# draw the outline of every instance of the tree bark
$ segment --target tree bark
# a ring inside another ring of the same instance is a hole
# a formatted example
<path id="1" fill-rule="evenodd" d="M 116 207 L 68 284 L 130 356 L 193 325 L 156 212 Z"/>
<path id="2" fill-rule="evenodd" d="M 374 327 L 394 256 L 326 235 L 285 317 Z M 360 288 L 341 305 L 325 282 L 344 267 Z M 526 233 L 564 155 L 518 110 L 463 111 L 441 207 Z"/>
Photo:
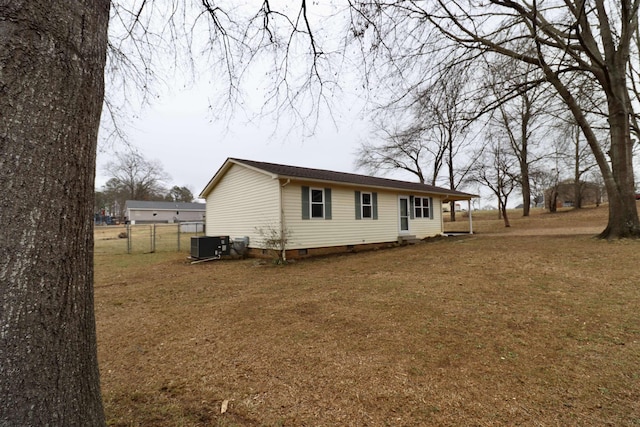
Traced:
<path id="1" fill-rule="evenodd" d="M 635 188 L 632 158 L 629 122 L 627 109 L 614 100 L 609 100 L 609 109 L 614 112 L 609 114 L 611 138 L 611 179 L 605 179 L 605 183 L 609 202 L 609 220 L 606 228 L 599 236 L 608 239 L 612 238 L 640 237 L 640 222 L 638 216 L 635 197 Z"/>
<path id="2" fill-rule="evenodd" d="M 502 212 L 502 216 L 504 221 L 505 227 L 510 227 L 510 222 L 508 218 L 507 210 L 505 205 L 503 204 L 501 208 Z"/>
<path id="3" fill-rule="evenodd" d="M 628 54 L 628 45 L 627 48 L 611 52 L 607 49 L 608 55 L 609 73 L 603 83 L 607 99 L 610 130 L 611 145 L 609 153 L 611 162 L 611 170 L 606 169 L 603 173 L 609 201 L 609 219 L 606 229 L 601 233 L 600 237 L 609 239 L 613 238 L 640 237 L 640 221 L 638 216 L 635 198 L 635 181 L 633 167 L 632 141 L 630 134 L 630 125 L 629 96 L 627 87 L 626 68 Z"/>
<path id="4" fill-rule="evenodd" d="M 97 426 L 105 424 L 101 399 L 97 358 L 93 295 L 93 230 L 92 215 L 97 137 L 104 93 L 104 75 L 110 2 L 106 0 L 63 0 L 54 2 L 17 0 L 0 0 L 0 189 L 0 361 L 0 425 L 67 426 Z"/>
<path id="5" fill-rule="evenodd" d="M 531 196 L 531 187 L 529 171 L 528 136 L 529 110 L 530 106 L 529 106 L 525 117 L 523 117 L 523 122 L 521 130 L 521 144 L 519 148 L 518 158 L 520 170 L 520 177 L 522 193 L 523 207 L 523 216 L 526 217 L 530 216 Z"/>
<path id="6" fill-rule="evenodd" d="M 640 222 L 635 201 L 635 182 L 632 163 L 632 142 L 630 136 L 630 125 L 624 66 L 613 62 L 606 77 L 600 77 L 607 97 L 611 147 L 609 151 L 610 164 L 598 140 L 572 94 L 567 89 L 551 69 L 547 66 L 542 67 L 549 82 L 555 86 L 558 92 L 574 115 L 576 122 L 582 130 L 595 158 L 603 178 L 609 202 L 609 215 L 607 227 L 598 237 L 608 239 L 631 237 L 640 237 Z"/>
<path id="7" fill-rule="evenodd" d="M 531 200 L 531 188 L 529 172 L 529 167 L 528 162 L 521 162 L 520 166 L 521 168 L 521 184 L 522 188 L 523 208 L 523 216 L 526 217 L 530 216 Z"/>

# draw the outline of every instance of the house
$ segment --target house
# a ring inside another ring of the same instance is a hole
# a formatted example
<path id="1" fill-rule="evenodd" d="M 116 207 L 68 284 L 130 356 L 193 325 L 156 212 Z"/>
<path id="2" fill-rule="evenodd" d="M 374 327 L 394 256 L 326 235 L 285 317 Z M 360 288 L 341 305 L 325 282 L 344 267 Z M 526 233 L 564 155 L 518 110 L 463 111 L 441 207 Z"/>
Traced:
<path id="1" fill-rule="evenodd" d="M 245 241 L 252 256 L 261 256 L 273 248 L 273 237 L 280 241 L 285 258 L 386 246 L 443 234 L 442 204 L 454 200 L 471 200 L 474 195 L 423 184 L 354 174 L 232 158 L 228 158 L 202 191 L 200 197 L 206 199 L 206 234 L 210 236 L 229 236 L 233 239 L 248 237 Z M 469 225 L 472 232 L 471 214 L 469 215 Z"/>
<path id="2" fill-rule="evenodd" d="M 575 181 L 571 180 L 565 180 L 544 191 L 545 208 L 550 209 L 555 200 L 555 208 L 568 207 L 582 207 L 590 205 L 594 205 L 598 206 L 606 200 L 606 192 L 604 186 L 593 182 L 583 181 L 578 181 L 577 186 Z"/>
<path id="3" fill-rule="evenodd" d="M 132 224 L 170 223 L 183 222 L 203 222 L 206 210 L 204 203 L 169 202 L 163 201 L 147 201 L 127 200 L 125 204 L 126 219 Z"/>

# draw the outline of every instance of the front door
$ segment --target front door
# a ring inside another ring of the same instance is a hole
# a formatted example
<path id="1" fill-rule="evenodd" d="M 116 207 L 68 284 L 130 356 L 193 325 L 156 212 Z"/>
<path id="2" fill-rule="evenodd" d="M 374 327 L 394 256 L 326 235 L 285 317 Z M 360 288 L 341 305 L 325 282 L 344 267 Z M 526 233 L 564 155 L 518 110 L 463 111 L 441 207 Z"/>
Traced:
<path id="1" fill-rule="evenodd" d="M 399 199 L 399 229 L 400 233 L 409 233 L 409 219 L 410 215 L 409 206 L 409 198 L 401 196 Z"/>

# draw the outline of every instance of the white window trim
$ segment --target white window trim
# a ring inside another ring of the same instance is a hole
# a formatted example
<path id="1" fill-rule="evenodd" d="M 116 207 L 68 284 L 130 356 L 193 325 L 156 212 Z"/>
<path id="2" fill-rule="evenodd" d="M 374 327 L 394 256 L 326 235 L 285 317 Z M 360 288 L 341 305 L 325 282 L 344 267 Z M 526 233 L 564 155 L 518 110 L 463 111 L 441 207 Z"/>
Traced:
<path id="1" fill-rule="evenodd" d="M 400 235 L 405 235 L 410 233 L 411 227 L 411 209 L 410 196 L 400 195 L 402 196 L 398 196 L 398 231 Z M 402 230 L 402 219 L 403 217 L 401 211 L 401 204 L 400 200 L 406 200 L 407 208 L 407 230 Z"/>
<path id="2" fill-rule="evenodd" d="M 360 197 L 360 207 L 361 219 L 366 220 L 373 220 L 373 193 L 371 192 L 361 192 Z M 364 211 L 364 207 L 367 206 L 370 208 L 370 216 L 366 217 L 365 218 Z M 365 194 L 369 195 L 369 204 L 365 205 L 364 200 L 364 196 Z"/>
<path id="3" fill-rule="evenodd" d="M 414 196 L 414 210 L 413 214 L 416 219 L 431 219 L 431 210 L 432 208 L 429 197 Z M 425 215 L 424 208 L 427 208 L 427 215 Z M 420 201 L 420 206 L 416 206 L 419 199 Z M 420 215 L 417 214 L 419 208 Z M 426 206 L 425 204 L 426 201 Z"/>
<path id="4" fill-rule="evenodd" d="M 326 201 L 326 197 L 325 193 L 324 188 L 310 187 L 309 190 L 309 218 L 312 220 L 318 220 L 325 219 L 326 211 L 326 207 L 325 205 Z M 316 190 L 322 192 L 322 203 L 314 202 L 313 199 L 313 191 Z M 322 204 L 322 216 L 313 216 L 313 205 L 319 205 Z"/>

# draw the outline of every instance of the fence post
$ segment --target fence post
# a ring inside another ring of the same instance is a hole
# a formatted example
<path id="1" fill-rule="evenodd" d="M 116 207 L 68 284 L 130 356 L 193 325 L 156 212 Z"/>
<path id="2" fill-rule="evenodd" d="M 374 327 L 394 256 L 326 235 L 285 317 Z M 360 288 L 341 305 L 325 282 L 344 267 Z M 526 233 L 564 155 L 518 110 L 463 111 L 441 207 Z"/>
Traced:
<path id="1" fill-rule="evenodd" d="M 150 226 L 150 240 L 151 238 L 150 245 L 150 252 L 153 253 L 155 252 L 155 246 L 156 228 L 156 224 L 153 224 L 153 226 Z"/>
<path id="2" fill-rule="evenodd" d="M 177 251 L 180 252 L 181 236 L 181 232 L 180 228 L 181 228 L 180 222 L 178 222 L 177 227 Z"/>
<path id="3" fill-rule="evenodd" d="M 129 224 L 128 223 L 126 227 L 127 231 L 127 253 L 130 254 L 131 252 L 132 241 L 131 230 L 131 225 Z"/>

